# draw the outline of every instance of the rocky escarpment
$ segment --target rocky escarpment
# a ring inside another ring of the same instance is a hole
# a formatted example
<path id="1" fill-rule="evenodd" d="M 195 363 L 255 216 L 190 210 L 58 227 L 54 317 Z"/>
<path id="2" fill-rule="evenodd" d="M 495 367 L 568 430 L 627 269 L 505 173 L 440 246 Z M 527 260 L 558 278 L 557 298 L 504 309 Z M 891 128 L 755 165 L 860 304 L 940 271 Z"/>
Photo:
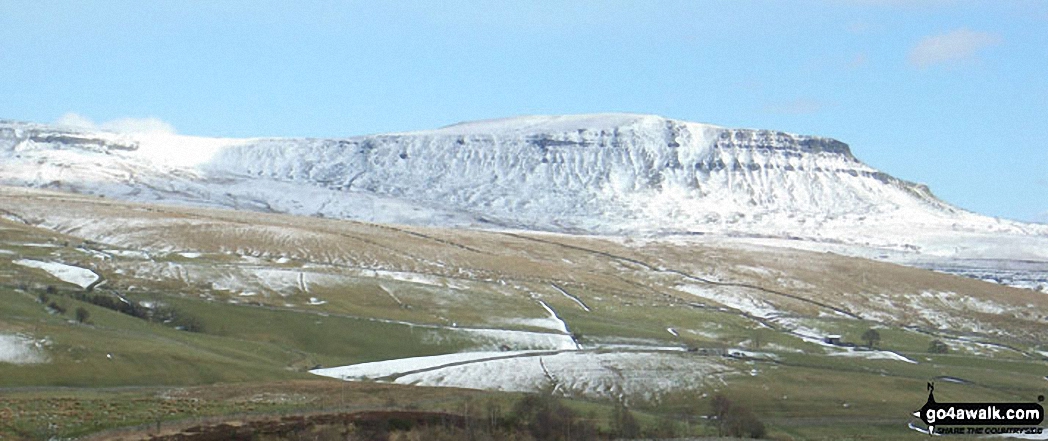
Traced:
<path id="1" fill-rule="evenodd" d="M 0 148 L 6 149 L 21 150 L 40 148 L 51 149 L 60 148 L 75 149 L 98 152 L 106 152 L 111 150 L 122 151 L 132 151 L 138 149 L 139 143 L 133 140 L 113 134 L 108 133 L 99 135 L 75 130 L 0 120 Z"/>
<path id="2" fill-rule="evenodd" d="M 562 117 L 530 117 L 460 124 L 433 131 L 369 136 L 339 140 L 262 140 L 223 150 L 206 166 L 212 173 L 319 185 L 337 191 L 357 191 L 433 204 L 492 219 L 550 229 L 563 228 L 602 231 L 626 229 L 664 230 L 689 226 L 796 218 L 822 219 L 873 214 L 906 208 L 940 211 L 952 210 L 919 185 L 899 180 L 866 165 L 854 157 L 845 143 L 830 139 L 761 130 L 729 129 L 650 116 L 617 114 Z"/>
<path id="3" fill-rule="evenodd" d="M 856 225 L 886 216 L 897 219 L 931 219 L 936 223 L 956 223 L 959 211 L 933 197 L 926 187 L 900 180 L 858 161 L 846 144 L 833 139 L 764 130 L 732 129 L 647 115 L 601 114 L 523 117 L 456 124 L 436 130 L 333 139 L 217 139 L 162 135 L 128 135 L 24 123 L 0 122 L 0 148 L 6 152 L 0 183 L 54 188 L 138 200 L 177 202 L 372 221 L 446 225 L 497 225 L 559 231 L 607 233 L 650 232 L 734 231 L 782 234 L 809 233 L 834 222 Z"/>

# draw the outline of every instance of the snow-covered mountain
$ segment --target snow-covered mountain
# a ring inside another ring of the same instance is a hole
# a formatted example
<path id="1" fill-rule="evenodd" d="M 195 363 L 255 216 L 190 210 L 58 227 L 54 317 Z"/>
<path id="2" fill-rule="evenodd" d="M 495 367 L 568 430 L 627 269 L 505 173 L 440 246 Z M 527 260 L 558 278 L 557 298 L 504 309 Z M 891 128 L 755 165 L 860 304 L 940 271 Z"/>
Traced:
<path id="1" fill-rule="evenodd" d="M 533 116 L 456 124 L 436 130 L 334 139 L 214 139 L 162 134 L 120 134 L 17 122 L 0 122 L 0 184 L 53 188 L 122 199 L 196 204 L 382 222 L 435 225 L 521 228 L 580 233 L 650 235 L 710 233 L 854 244 L 901 252 L 919 250 L 926 255 L 968 258 L 998 258 L 1048 261 L 1048 226 L 998 220 L 957 209 L 934 197 L 928 188 L 890 176 L 857 160 L 847 145 L 837 140 L 764 130 L 732 129 L 647 115 L 601 114 L 569 116 Z"/>

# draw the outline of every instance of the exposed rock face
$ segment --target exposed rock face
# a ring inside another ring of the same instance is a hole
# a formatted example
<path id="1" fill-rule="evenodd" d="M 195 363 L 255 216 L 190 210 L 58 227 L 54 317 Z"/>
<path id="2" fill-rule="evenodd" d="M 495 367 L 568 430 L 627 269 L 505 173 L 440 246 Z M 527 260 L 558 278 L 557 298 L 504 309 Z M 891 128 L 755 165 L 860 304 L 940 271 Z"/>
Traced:
<path id="1" fill-rule="evenodd" d="M 212 173 L 259 177 L 320 185 L 337 190 L 353 190 L 440 206 L 509 224 L 541 228 L 609 232 L 625 230 L 661 231 L 702 229 L 709 224 L 736 223 L 747 219 L 768 222 L 776 218 L 818 217 L 826 218 L 891 211 L 907 205 L 935 211 L 952 211 L 925 189 L 870 168 L 853 157 L 847 145 L 836 140 L 760 130 L 729 129 L 639 115 L 588 115 L 564 117 L 531 117 L 461 124 L 434 131 L 370 136 L 340 140 L 261 140 L 221 151 L 207 167 Z"/>

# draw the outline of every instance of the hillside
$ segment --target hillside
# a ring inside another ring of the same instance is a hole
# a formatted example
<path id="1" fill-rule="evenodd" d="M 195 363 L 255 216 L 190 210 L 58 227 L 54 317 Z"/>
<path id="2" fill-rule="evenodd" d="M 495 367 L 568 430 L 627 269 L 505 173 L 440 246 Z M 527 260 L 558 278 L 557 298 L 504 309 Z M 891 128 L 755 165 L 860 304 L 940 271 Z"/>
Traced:
<path id="1" fill-rule="evenodd" d="M 594 115 L 527 117 L 457 124 L 437 130 L 336 139 L 214 139 L 162 134 L 119 134 L 13 122 L 0 123 L 0 159 L 5 164 L 0 183 L 60 189 L 137 201 L 162 201 L 337 218 L 436 226 L 487 226 L 605 234 L 723 233 L 845 241 L 888 247 L 936 247 L 935 232 L 945 229 L 965 235 L 1036 237 L 1039 244 L 1048 234 L 1048 227 L 994 220 L 960 210 L 936 199 L 926 187 L 901 180 L 867 166 L 853 156 L 848 146 L 836 140 L 763 130 L 732 129 L 647 115 L 602 114 Z M 1044 254 L 1028 246 L 1018 253 Z"/>
<path id="2" fill-rule="evenodd" d="M 15 397 L 0 433 L 73 436 L 108 428 L 234 412 L 238 404 L 206 397 L 213 388 L 231 388 L 262 410 L 331 410 L 333 377 L 363 391 L 385 386 L 396 408 L 432 408 L 411 391 L 421 386 L 443 386 L 455 398 L 545 390 L 596 407 L 618 402 L 659 417 L 683 418 L 721 391 L 754 410 L 778 436 L 833 439 L 861 435 L 892 439 L 906 433 L 910 411 L 924 402 L 927 381 L 940 381 L 936 392 L 957 401 L 1027 401 L 1043 379 L 1048 346 L 1048 297 L 1048 237 L 1040 226 L 990 219 L 949 206 L 921 187 L 865 166 L 840 141 L 784 133 L 724 128 L 641 115 L 588 115 L 481 121 L 429 131 L 338 139 L 208 139 L 159 134 L 124 135 L 10 122 L 0 123 L 0 196 L 0 388 Z M 82 404 L 130 385 L 151 395 L 126 395 L 166 414 L 126 409 L 84 419 Z M 57 397 L 77 413 L 40 409 L 40 396 Z M 270 392 L 289 381 L 306 394 Z M 863 336 L 872 328 L 881 338 L 872 348 Z"/>
<path id="3" fill-rule="evenodd" d="M 882 419 L 907 406 L 921 404 L 924 380 L 942 376 L 961 378 L 955 393 L 1024 398 L 1048 352 L 1048 307 L 1044 295 L 959 277 L 834 254 L 760 245 L 745 239 L 701 237 L 636 240 L 540 233 L 422 228 L 224 210 L 133 204 L 103 198 L 3 187 L 0 198 L 3 211 L 0 274 L 4 299 L 0 335 L 24 356 L 0 363 L 4 386 L 66 386 L 173 385 L 304 377 L 306 369 L 389 360 L 383 363 L 314 371 L 323 375 L 407 384 L 529 391 L 555 378 L 559 395 L 589 399 L 624 398 L 638 408 L 662 409 L 711 389 L 729 388 L 769 419 L 813 408 L 828 423 L 856 415 Z M 171 314 L 174 323 L 152 322 L 106 308 L 83 294 L 137 305 L 148 314 Z M 828 408 L 825 393 L 834 396 L 858 384 L 882 384 L 891 395 L 849 395 L 849 408 Z M 829 334 L 856 344 L 868 327 L 881 330 L 880 350 L 870 351 L 823 343 Z M 75 269 L 92 272 L 104 282 L 91 285 L 62 277 Z M 762 387 L 791 400 L 785 408 L 758 398 Z M 49 297 L 68 312 L 61 313 L 38 300 L 47 285 L 55 287 Z M 818 375 L 824 385 L 806 391 L 795 378 Z M 88 324 L 77 323 L 71 312 L 81 306 L 91 312 Z M 944 341 L 948 355 L 926 353 L 932 340 Z M 899 430 L 905 425 L 894 419 L 884 430 Z"/>

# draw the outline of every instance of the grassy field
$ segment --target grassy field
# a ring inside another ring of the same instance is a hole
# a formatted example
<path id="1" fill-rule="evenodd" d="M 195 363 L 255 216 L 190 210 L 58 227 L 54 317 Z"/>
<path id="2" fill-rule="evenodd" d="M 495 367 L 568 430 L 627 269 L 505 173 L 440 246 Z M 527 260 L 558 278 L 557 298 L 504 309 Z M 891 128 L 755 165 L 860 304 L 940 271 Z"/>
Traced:
<path id="1" fill-rule="evenodd" d="M 528 233 L 429 229 L 266 214 L 128 204 L 90 197 L 0 191 L 0 208 L 10 215 L 0 221 L 0 334 L 34 341 L 46 362 L 23 364 L 0 362 L 1 437 L 77 436 L 109 428 L 245 413 L 311 412 L 337 408 L 460 406 L 465 399 L 503 400 L 506 407 L 520 395 L 326 380 L 305 372 L 311 368 L 511 346 L 518 343 L 482 339 L 468 328 L 554 333 L 561 320 L 584 347 L 613 351 L 616 345 L 692 348 L 696 357 L 714 357 L 734 371 L 720 382 L 631 404 L 647 426 L 673 418 L 702 435 L 713 432 L 694 416 L 708 412 L 710 396 L 722 392 L 766 421 L 770 437 L 784 439 L 891 439 L 919 434 L 906 428 L 910 412 L 924 404 L 926 383 L 935 380 L 937 396 L 954 401 L 1031 401 L 1044 391 L 1048 365 L 1040 351 L 1048 351 L 1048 299 L 1040 294 L 932 272 L 831 254 L 774 248 L 733 247 L 722 242 L 681 243 Z M 841 335 L 845 342 L 859 343 L 868 329 L 879 330 L 879 348 L 916 362 L 864 359 L 799 338 L 799 331 Z M 21 258 L 90 268 L 105 280 L 90 292 L 39 270 L 14 264 Z M 89 293 L 141 306 L 156 316 L 138 317 L 83 300 Z M 607 414 L 612 400 L 577 395 L 571 406 Z M 934 339 L 951 346 L 946 355 L 927 352 Z M 764 353 L 756 359 L 720 355 L 741 350 Z M 82 308 L 89 318 L 78 322 L 75 311 Z M 538 302 L 555 310 L 556 321 Z"/>

